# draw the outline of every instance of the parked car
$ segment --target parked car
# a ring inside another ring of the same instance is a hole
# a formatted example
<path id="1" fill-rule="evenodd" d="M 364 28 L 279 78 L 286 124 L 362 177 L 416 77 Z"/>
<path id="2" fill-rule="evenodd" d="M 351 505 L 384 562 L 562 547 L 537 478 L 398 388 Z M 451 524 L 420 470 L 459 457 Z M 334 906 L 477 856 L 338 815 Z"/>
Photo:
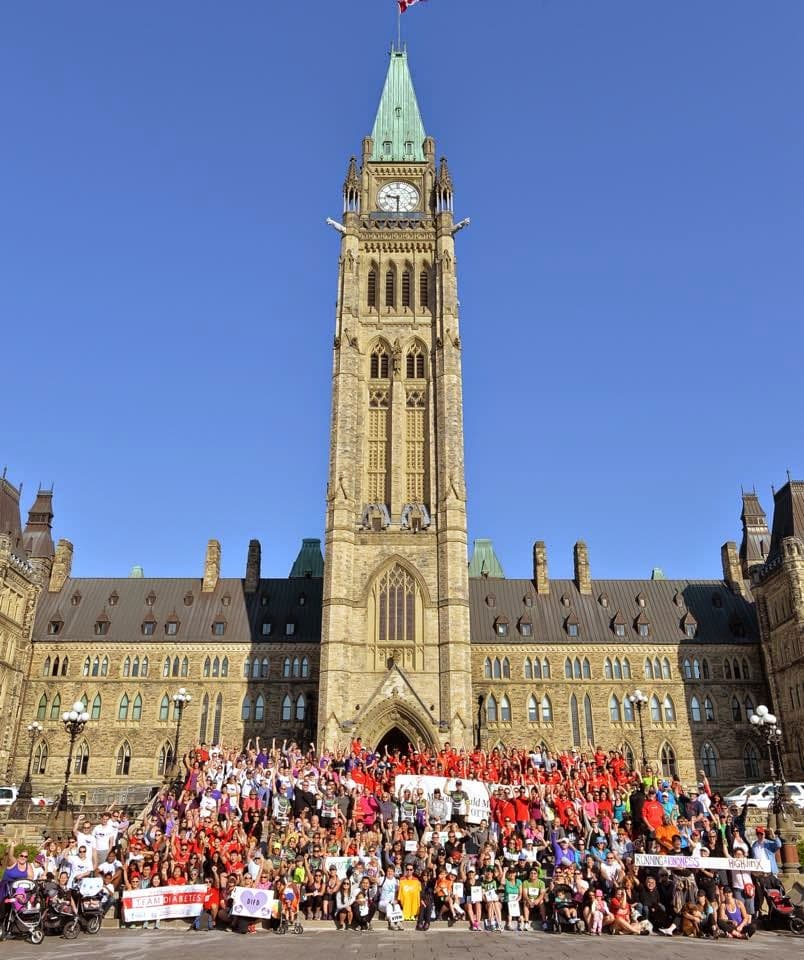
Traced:
<path id="1" fill-rule="evenodd" d="M 0 807 L 9 807 L 14 803 L 18 796 L 18 788 L 14 785 L 9 786 L 0 786 Z M 31 797 L 30 801 L 33 806 L 46 806 L 52 804 L 53 800 L 40 795 L 36 795 Z"/>
<path id="2" fill-rule="evenodd" d="M 758 793 L 752 794 L 749 798 L 749 804 L 763 810 L 767 810 L 771 807 L 777 788 L 772 784 L 765 784 Z M 787 795 L 790 801 L 799 809 L 804 810 L 804 783 L 800 782 L 788 782 L 786 785 Z"/>
<path id="3" fill-rule="evenodd" d="M 758 793 L 769 784 L 760 782 L 759 784 L 748 784 L 735 788 L 724 796 L 724 801 L 730 805 L 734 804 L 741 807 L 745 803 L 746 797 L 750 797 Z"/>

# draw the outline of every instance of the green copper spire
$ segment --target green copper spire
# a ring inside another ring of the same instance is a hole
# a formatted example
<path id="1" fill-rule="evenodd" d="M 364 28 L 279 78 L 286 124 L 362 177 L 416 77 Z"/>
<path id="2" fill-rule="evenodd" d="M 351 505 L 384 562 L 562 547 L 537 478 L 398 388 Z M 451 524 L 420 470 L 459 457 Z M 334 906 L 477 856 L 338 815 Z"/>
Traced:
<path id="1" fill-rule="evenodd" d="M 391 49 L 388 71 L 372 134 L 373 144 L 372 161 L 396 161 L 425 162 L 423 144 L 426 136 L 407 60 L 406 50 Z"/>
<path id="2" fill-rule="evenodd" d="M 317 539 L 310 539 L 304 538 L 300 551 L 289 574 L 290 578 L 310 577 L 317 578 L 323 577 L 324 569 L 324 562 L 321 550 L 321 541 Z"/>
<path id="3" fill-rule="evenodd" d="M 469 564 L 468 577 L 479 577 L 484 576 L 496 578 L 505 578 L 503 569 L 497 557 L 491 539 L 475 539 L 473 555 Z"/>

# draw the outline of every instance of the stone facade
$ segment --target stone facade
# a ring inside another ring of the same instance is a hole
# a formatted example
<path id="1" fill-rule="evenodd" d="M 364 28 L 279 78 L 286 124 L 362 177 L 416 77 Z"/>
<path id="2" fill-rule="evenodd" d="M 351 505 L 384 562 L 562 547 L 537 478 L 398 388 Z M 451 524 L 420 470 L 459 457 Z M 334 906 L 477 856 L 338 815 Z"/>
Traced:
<path id="1" fill-rule="evenodd" d="M 785 768 L 790 779 L 803 775 L 804 484 L 790 482 L 777 493 L 772 534 L 755 493 L 743 495 L 743 542 L 723 544 L 721 580 L 667 580 L 658 570 L 647 580 L 595 580 L 586 543 L 575 544 L 573 580 L 550 580 L 546 543 L 534 543 L 532 579 L 507 579 L 490 540 L 480 540 L 468 561 L 457 262 L 451 173 L 423 128 L 404 52 L 393 51 L 375 128 L 347 169 L 340 240 L 333 362 L 331 443 L 325 526 L 326 563 L 318 540 L 305 540 L 287 579 L 262 579 L 260 542 L 250 541 L 242 580 L 220 577 L 221 543 L 210 539 L 198 578 L 146 579 L 139 567 L 126 579 L 72 577 L 73 544 L 51 539 L 51 494 L 40 490 L 24 532 L 20 531 L 19 492 L 3 478 L 0 493 L 0 762 L 19 783 L 28 758 L 27 724 L 36 719 L 45 727 L 33 750 L 34 789 L 58 793 L 69 751 L 60 713 L 82 699 L 92 717 L 72 756 L 71 792 L 79 798 L 93 787 L 160 782 L 179 753 L 198 740 L 240 744 L 260 734 L 336 747 L 360 735 L 367 744 L 533 745 L 621 748 L 661 770 L 692 782 L 702 768 L 722 787 L 767 776 L 766 752 L 748 719 L 762 701 L 776 710 L 786 734 Z M 193 697 L 181 715 L 171 699 L 181 686 Z M 640 716 L 628 697 L 639 688 L 647 698 Z"/>
<path id="2" fill-rule="evenodd" d="M 24 533 L 21 528 L 20 505 L 21 488 L 17 489 L 7 479 L 4 471 L 0 483 L 0 718 L 0 770 L 7 774 L 11 759 L 17 750 L 26 751 L 29 745 L 25 728 L 29 722 L 22 703 L 25 678 L 28 674 L 32 652 L 31 638 L 37 599 L 40 592 L 42 579 L 48 575 L 50 559 L 46 554 L 52 550 L 52 541 L 48 549 L 50 523 L 53 514 L 49 512 L 50 494 L 40 491 Z"/>
<path id="3" fill-rule="evenodd" d="M 780 720 L 784 739 L 784 766 L 788 779 L 801 779 L 804 768 L 804 483 L 790 480 L 774 496 L 774 513 L 772 534 L 762 523 L 764 512 L 757 518 L 757 510 L 746 520 L 742 554 L 746 556 L 746 572 L 752 577 L 752 590 L 756 601 L 762 642 L 761 647 L 772 696 L 774 711 Z M 752 534 L 767 546 L 765 552 L 752 558 L 749 547 Z"/>
<path id="4" fill-rule="evenodd" d="M 447 741 L 464 746 L 471 742 L 472 717 L 468 601 L 466 503 L 463 459 L 462 384 L 451 176 L 444 160 L 437 170 L 434 140 L 415 136 L 423 131 L 404 52 L 394 50 L 373 136 L 364 140 L 361 169 L 350 163 L 345 184 L 334 345 L 330 465 L 328 490 L 319 705 L 319 739 L 332 744 L 357 735 L 378 743 L 388 734 L 433 745 Z"/>

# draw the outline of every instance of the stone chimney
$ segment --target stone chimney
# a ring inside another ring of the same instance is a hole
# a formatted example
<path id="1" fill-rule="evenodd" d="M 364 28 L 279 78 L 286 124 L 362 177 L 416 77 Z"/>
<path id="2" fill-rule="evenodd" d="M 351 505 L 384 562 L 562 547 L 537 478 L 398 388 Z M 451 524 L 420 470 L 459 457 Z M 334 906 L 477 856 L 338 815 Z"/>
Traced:
<path id="1" fill-rule="evenodd" d="M 543 541 L 536 541 L 533 547 L 533 577 L 535 584 L 536 591 L 538 595 L 549 595 L 549 582 L 546 546 Z"/>
<path id="2" fill-rule="evenodd" d="M 220 575 L 221 547 L 219 541 L 213 539 L 208 542 L 206 552 L 202 588 L 202 592 L 213 592 L 217 585 Z"/>
<path id="3" fill-rule="evenodd" d="M 72 565 L 73 553 L 73 544 L 69 541 L 65 539 L 61 539 L 56 543 L 55 552 L 48 588 L 50 592 L 60 592 L 65 584 L 66 580 L 70 578 Z"/>
<path id="4" fill-rule="evenodd" d="M 724 580 L 733 593 L 742 595 L 746 594 L 746 586 L 743 577 L 743 568 L 740 561 L 736 543 L 730 540 L 721 546 L 721 555 L 723 575 Z"/>
<path id="5" fill-rule="evenodd" d="M 578 541 L 574 546 L 574 575 L 576 584 L 579 591 L 582 595 L 591 595 L 592 591 L 588 549 L 586 543 L 582 541 Z"/>
<path id="6" fill-rule="evenodd" d="M 259 540 L 253 539 L 249 542 L 245 580 L 245 591 L 248 593 L 254 593 L 258 589 L 261 577 L 261 545 Z"/>

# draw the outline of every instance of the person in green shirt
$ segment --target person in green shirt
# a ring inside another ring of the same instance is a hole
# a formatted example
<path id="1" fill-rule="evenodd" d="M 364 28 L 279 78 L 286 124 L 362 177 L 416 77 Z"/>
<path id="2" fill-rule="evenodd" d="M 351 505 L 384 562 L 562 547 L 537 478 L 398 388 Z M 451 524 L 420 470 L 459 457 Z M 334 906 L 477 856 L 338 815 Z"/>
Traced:
<path id="1" fill-rule="evenodd" d="M 522 885 L 522 911 L 525 929 L 530 928 L 535 915 L 540 917 L 543 929 L 547 930 L 547 919 L 545 903 L 546 895 L 546 888 L 537 868 L 532 868 Z"/>
<path id="2" fill-rule="evenodd" d="M 522 924 L 522 918 L 520 906 L 522 893 L 522 884 L 521 880 L 517 879 L 515 868 L 508 868 L 502 888 L 502 893 L 506 911 L 506 917 L 505 930 L 512 930 L 512 920 L 516 918 L 517 926 L 517 930 L 521 932 L 524 928 Z M 516 905 L 512 912 L 512 903 Z"/>

